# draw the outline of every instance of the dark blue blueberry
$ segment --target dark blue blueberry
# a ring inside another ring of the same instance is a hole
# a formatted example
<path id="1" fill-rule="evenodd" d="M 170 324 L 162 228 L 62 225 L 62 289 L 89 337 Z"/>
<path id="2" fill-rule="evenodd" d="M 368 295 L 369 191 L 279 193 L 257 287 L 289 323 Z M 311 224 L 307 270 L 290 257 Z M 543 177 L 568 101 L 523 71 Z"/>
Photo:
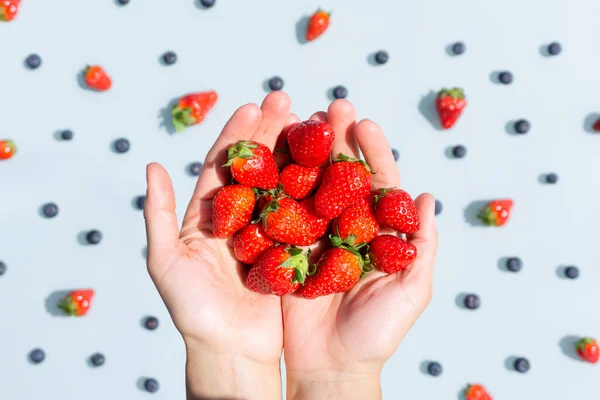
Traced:
<path id="1" fill-rule="evenodd" d="M 427 367 L 427 370 L 430 375 L 434 376 L 438 376 L 442 374 L 443 370 L 441 364 L 440 364 L 437 362 L 430 362 Z"/>
<path id="2" fill-rule="evenodd" d="M 120 5 L 126 5 L 128 4 L 130 0 L 117 0 Z"/>
<path id="3" fill-rule="evenodd" d="M 546 182 L 550 184 L 554 184 L 558 182 L 558 175 L 555 173 L 547 173 L 545 177 Z"/>
<path id="4" fill-rule="evenodd" d="M 506 269 L 512 272 L 517 272 L 521 270 L 522 268 L 522 261 L 520 258 L 516 257 L 511 257 L 506 260 Z"/>
<path id="5" fill-rule="evenodd" d="M 166 65 L 171 65 L 177 62 L 177 56 L 175 52 L 171 51 L 168 51 L 164 53 L 162 57 L 163 60 Z"/>
<path id="6" fill-rule="evenodd" d="M 103 354 L 99 353 L 95 353 L 90 357 L 90 361 L 93 366 L 97 367 L 102 366 L 105 362 L 105 357 Z"/>
<path id="7" fill-rule="evenodd" d="M 389 54 L 384 50 L 379 50 L 381 51 L 376 52 L 374 58 L 377 64 L 384 64 L 388 62 L 389 58 Z"/>
<path id="8" fill-rule="evenodd" d="M 136 206 L 139 210 L 143 210 L 145 205 L 146 197 L 145 195 L 141 195 L 136 197 L 135 202 Z"/>
<path id="9" fill-rule="evenodd" d="M 153 378 L 149 378 L 145 380 L 144 385 L 145 390 L 151 393 L 157 392 L 159 389 L 159 384 L 157 380 Z"/>
<path id="10" fill-rule="evenodd" d="M 127 139 L 123 138 L 119 139 L 115 140 L 114 145 L 113 143 L 114 148 L 117 153 L 124 153 L 130 150 L 130 143 Z"/>
<path id="11" fill-rule="evenodd" d="M 6 264 L 4 262 L 0 261 L 0 276 L 1 276 L 6 272 L 7 268 Z"/>
<path id="12" fill-rule="evenodd" d="M 464 304 L 466 308 L 473 310 L 479 308 L 480 304 L 480 298 L 475 294 L 468 294 L 464 299 Z"/>
<path id="13" fill-rule="evenodd" d="M 456 158 L 462 158 L 466 156 L 467 150 L 465 146 L 461 145 L 458 145 L 454 147 L 453 146 L 452 153 L 455 159 Z"/>
<path id="14" fill-rule="evenodd" d="M 200 0 L 201 5 L 205 7 L 206 8 L 210 8 L 214 6 L 216 1 L 217 0 Z"/>
<path id="15" fill-rule="evenodd" d="M 395 161 L 399 161 L 398 160 L 400 156 L 399 151 L 397 149 L 393 149 L 391 150 Z"/>
<path id="16" fill-rule="evenodd" d="M 519 372 L 522 373 L 526 373 L 530 368 L 530 364 L 528 360 L 526 358 L 520 357 L 521 358 L 517 358 L 514 362 L 514 369 Z"/>
<path id="17" fill-rule="evenodd" d="M 56 216 L 57 215 L 59 210 L 57 205 L 54 203 L 47 203 L 42 206 L 42 212 L 44 216 L 48 218 L 52 218 Z"/>
<path id="18" fill-rule="evenodd" d="M 150 316 L 145 319 L 144 324 L 145 328 L 149 330 L 154 330 L 158 328 L 159 324 L 159 322 L 157 318 L 153 316 Z"/>
<path id="19" fill-rule="evenodd" d="M 344 86 L 340 85 L 338 86 L 336 86 L 333 90 L 333 95 L 335 99 L 344 99 L 347 97 L 348 93 L 348 91 Z"/>
<path id="20" fill-rule="evenodd" d="M 556 42 L 553 42 L 549 44 L 548 49 L 547 49 L 549 54 L 554 56 L 560 54 L 560 53 L 562 49 L 560 43 Z"/>
<path id="21" fill-rule="evenodd" d="M 570 266 L 565 269 L 565 276 L 570 279 L 577 279 L 579 276 L 579 269 L 575 266 Z"/>
<path id="22" fill-rule="evenodd" d="M 199 176 L 202 170 L 203 166 L 204 165 L 200 162 L 194 162 L 190 164 L 188 168 L 189 171 L 192 176 Z"/>
<path id="23" fill-rule="evenodd" d="M 435 215 L 439 215 L 442 212 L 443 208 L 443 204 L 437 199 L 435 199 Z"/>
<path id="24" fill-rule="evenodd" d="M 524 134 L 528 132 L 530 128 L 530 124 L 527 120 L 521 119 L 517 121 L 516 121 L 514 125 L 515 132 L 519 134 Z"/>
<path id="25" fill-rule="evenodd" d="M 462 42 L 457 42 L 453 44 L 451 48 L 453 53 L 456 55 L 460 55 L 464 53 L 466 51 L 466 47 L 464 43 Z"/>
<path id="26" fill-rule="evenodd" d="M 504 84 L 511 84 L 513 80 L 513 76 L 511 72 L 507 71 L 502 71 L 498 76 L 499 81 Z"/>
<path id="27" fill-rule="evenodd" d="M 41 349 L 37 348 L 32 350 L 29 354 L 29 358 L 33 363 L 38 364 L 44 361 L 45 357 L 45 352 Z"/>
<path id="28" fill-rule="evenodd" d="M 27 57 L 25 61 L 29 69 L 36 69 L 41 66 L 42 61 L 39 55 L 35 54 L 32 54 Z"/>
<path id="29" fill-rule="evenodd" d="M 284 84 L 283 80 L 282 78 L 278 76 L 273 76 L 275 77 L 270 78 L 268 82 L 268 85 L 271 91 L 278 91 L 282 89 Z"/>
<path id="30" fill-rule="evenodd" d="M 73 132 L 72 131 L 67 129 L 60 132 L 60 136 L 62 140 L 68 140 L 66 141 L 72 140 L 73 136 Z"/>
<path id="31" fill-rule="evenodd" d="M 100 243 L 102 239 L 102 235 L 100 231 L 96 230 L 90 230 L 92 231 L 87 232 L 85 237 L 88 244 L 92 244 L 94 245 Z"/>

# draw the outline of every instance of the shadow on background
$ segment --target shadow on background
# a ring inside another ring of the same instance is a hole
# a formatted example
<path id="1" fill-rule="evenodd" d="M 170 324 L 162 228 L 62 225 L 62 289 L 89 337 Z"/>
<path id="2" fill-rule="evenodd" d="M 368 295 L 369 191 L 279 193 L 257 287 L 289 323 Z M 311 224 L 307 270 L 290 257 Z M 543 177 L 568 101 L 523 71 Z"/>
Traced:
<path id="1" fill-rule="evenodd" d="M 467 309 L 467 308 L 464 303 L 466 296 L 470 293 L 463 292 L 461 293 L 460 293 L 456 296 L 455 301 L 456 306 L 462 309 Z"/>
<path id="2" fill-rule="evenodd" d="M 431 91 L 427 94 L 422 96 L 420 102 L 419 100 L 418 109 L 423 116 L 435 129 L 441 131 L 443 129 L 439 120 L 435 106 L 437 96 L 437 92 Z"/>
<path id="3" fill-rule="evenodd" d="M 305 15 L 300 18 L 296 24 L 296 36 L 298 43 L 303 44 L 309 43 L 306 39 L 306 35 L 307 27 L 310 16 L 309 15 Z"/>
<path id="4" fill-rule="evenodd" d="M 600 118 L 600 113 L 598 113 L 594 112 L 587 115 L 584 121 L 584 130 L 589 133 L 593 133 L 598 134 L 598 132 L 594 131 L 593 128 L 594 123 Z"/>
<path id="5" fill-rule="evenodd" d="M 77 236 L 77 240 L 79 244 L 84 246 L 88 246 L 89 244 L 86 238 L 88 231 L 81 231 Z"/>
<path id="6" fill-rule="evenodd" d="M 505 125 L 505 131 L 510 135 L 519 136 L 516 131 L 515 128 L 515 122 L 516 124 L 517 120 L 509 120 Z"/>
<path id="7" fill-rule="evenodd" d="M 58 303 L 65 297 L 70 293 L 70 290 L 60 290 L 51 293 L 45 300 L 45 304 L 46 312 L 54 316 L 68 316 L 64 312 L 57 307 Z"/>
<path id="8" fill-rule="evenodd" d="M 433 361 L 430 360 L 426 360 L 420 363 L 420 371 L 422 374 L 430 376 L 428 369 L 429 364 Z"/>
<path id="9" fill-rule="evenodd" d="M 480 200 L 472 202 L 465 208 L 464 213 L 464 217 L 467 223 L 473 226 L 486 226 L 481 220 L 477 218 L 479 211 L 486 206 L 489 201 L 487 200 Z"/>
<path id="10" fill-rule="evenodd" d="M 501 257 L 498 261 L 497 265 L 498 267 L 501 271 L 510 272 L 507 267 L 507 259 L 508 261 L 509 257 Z"/>
<path id="11" fill-rule="evenodd" d="M 578 361 L 581 361 L 576 351 L 576 344 L 580 337 L 573 335 L 567 335 L 562 338 L 559 342 L 559 346 L 561 349 L 562 353 L 571 358 Z"/>
<path id="12" fill-rule="evenodd" d="M 452 145 L 445 148 L 444 153 L 446 157 L 446 158 L 451 159 L 456 159 L 456 158 L 453 153 L 453 148 L 456 147 Z"/>
<path id="13" fill-rule="evenodd" d="M 514 356 L 510 356 L 506 358 L 505 361 L 504 365 L 507 370 L 511 371 L 515 371 L 515 369 L 514 364 L 518 357 Z"/>
<path id="14" fill-rule="evenodd" d="M 164 127 L 169 134 L 173 134 L 177 132 L 172 124 L 172 110 L 174 106 L 178 104 L 180 97 L 177 97 L 170 100 L 166 107 L 160 110 L 159 115 L 160 120 L 159 127 Z"/>
<path id="15" fill-rule="evenodd" d="M 84 73 L 83 75 L 84 70 L 83 69 L 79 71 L 76 76 L 77 82 L 79 87 L 85 90 L 92 91 L 97 91 L 93 89 L 92 89 L 85 84 Z"/>
<path id="16" fill-rule="evenodd" d="M 489 78 L 492 83 L 499 84 L 501 83 L 499 77 L 501 71 L 492 71 L 489 76 Z"/>

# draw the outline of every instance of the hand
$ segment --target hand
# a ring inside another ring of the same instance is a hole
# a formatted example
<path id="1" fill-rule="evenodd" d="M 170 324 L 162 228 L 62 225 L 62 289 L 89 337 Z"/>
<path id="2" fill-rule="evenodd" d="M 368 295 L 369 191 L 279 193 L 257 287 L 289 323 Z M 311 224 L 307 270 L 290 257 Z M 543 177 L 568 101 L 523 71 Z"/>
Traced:
<path id="1" fill-rule="evenodd" d="M 393 354 L 405 335 L 429 303 L 432 293 L 433 268 L 437 246 L 437 235 L 434 217 L 434 198 L 428 194 L 424 194 L 415 199 L 421 221 L 421 229 L 408 239 L 417 247 L 417 258 L 407 270 L 391 275 L 373 271 L 348 292 L 309 300 L 293 296 L 282 297 L 282 306 L 284 325 L 284 354 L 286 367 L 288 399 L 375 399 L 381 396 L 379 377 L 384 363 Z M 332 151 L 334 155 L 341 153 L 358 158 L 358 147 L 373 171 L 373 189 L 400 187 L 400 176 L 388 143 L 380 127 L 368 119 L 355 124 L 355 111 L 352 105 L 344 100 L 337 100 L 330 105 L 327 113 L 317 113 L 311 118 L 329 122 L 334 128 L 336 135 Z"/>
<path id="2" fill-rule="evenodd" d="M 175 209 L 175 199 L 171 181 L 165 169 L 157 163 L 147 166 L 147 180 L 148 186 L 145 213 L 148 247 L 148 270 L 175 323 L 185 342 L 188 356 L 187 363 L 188 398 L 214 398 L 275 399 L 281 397 L 281 380 L 279 367 L 283 342 L 281 306 L 279 297 L 262 295 L 251 291 L 245 286 L 243 268 L 233 255 L 230 241 L 214 238 L 212 233 L 211 214 L 212 199 L 219 189 L 230 181 L 229 170 L 220 166 L 226 162 L 226 148 L 239 140 L 256 140 L 273 148 L 278 136 L 287 124 L 291 102 L 286 93 L 274 92 L 266 97 L 261 107 L 251 104 L 243 106 L 235 112 L 208 153 L 199 179 L 179 230 Z"/>

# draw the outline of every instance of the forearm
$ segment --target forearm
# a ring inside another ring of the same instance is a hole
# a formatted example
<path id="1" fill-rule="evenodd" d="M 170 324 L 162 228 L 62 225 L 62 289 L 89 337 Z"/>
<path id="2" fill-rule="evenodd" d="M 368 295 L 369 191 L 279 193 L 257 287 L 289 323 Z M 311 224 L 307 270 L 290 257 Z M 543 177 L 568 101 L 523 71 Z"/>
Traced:
<path id="1" fill-rule="evenodd" d="M 326 400 L 333 399 L 354 400 L 352 399 L 362 400 L 366 399 L 373 400 L 381 399 L 380 373 L 355 373 L 335 371 L 319 371 L 308 373 L 295 373 L 288 370 L 287 385 L 287 400 Z"/>

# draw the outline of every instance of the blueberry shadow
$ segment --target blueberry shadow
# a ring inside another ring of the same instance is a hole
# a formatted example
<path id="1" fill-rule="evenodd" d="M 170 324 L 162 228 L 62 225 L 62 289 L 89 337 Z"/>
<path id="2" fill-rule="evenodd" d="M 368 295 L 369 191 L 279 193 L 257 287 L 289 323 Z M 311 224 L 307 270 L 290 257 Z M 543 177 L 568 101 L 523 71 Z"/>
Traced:
<path id="1" fill-rule="evenodd" d="M 449 56 L 454 57 L 459 56 L 453 52 L 453 44 L 448 44 L 445 48 L 445 53 Z"/>
<path id="2" fill-rule="evenodd" d="M 113 3 L 118 6 L 121 7 L 125 6 L 127 4 L 122 4 L 118 1 L 120 0 L 113 0 Z"/>
<path id="3" fill-rule="evenodd" d="M 145 326 L 145 321 L 148 319 L 149 315 L 146 315 L 142 317 L 139 322 L 141 327 L 145 330 L 147 330 L 147 328 Z"/>
<path id="4" fill-rule="evenodd" d="M 538 175 L 538 182 L 543 185 L 553 186 L 555 184 L 550 184 L 546 179 L 548 174 L 544 173 Z"/>
<path id="5" fill-rule="evenodd" d="M 566 270 L 568 266 L 569 265 L 560 265 L 555 269 L 555 273 L 560 279 L 564 279 L 568 280 L 569 279 L 566 274 Z"/>
<path id="6" fill-rule="evenodd" d="M 338 85 L 331 87 L 327 89 L 326 94 L 326 96 L 329 101 L 335 101 L 336 99 L 334 95 L 334 90 L 337 86 Z"/>
<path id="7" fill-rule="evenodd" d="M 141 253 L 143 258 L 146 259 L 147 259 L 147 255 L 148 251 L 147 250 L 147 246 L 144 246 Z"/>
<path id="8" fill-rule="evenodd" d="M 146 392 L 145 385 L 144 386 L 146 379 L 147 381 L 148 377 L 141 377 L 136 380 L 136 387 L 140 390 L 144 392 Z"/>
<path id="9" fill-rule="evenodd" d="M 509 120 L 505 125 L 505 131 L 510 135 L 516 136 L 520 135 L 516 132 L 515 127 L 515 123 L 518 121 L 516 120 Z"/>
<path id="10" fill-rule="evenodd" d="M 581 361 L 576 351 L 576 344 L 580 337 L 573 335 L 567 335 L 560 339 L 558 344 L 563 354 L 574 360 Z"/>
<path id="11" fill-rule="evenodd" d="M 482 200 L 472 202 L 465 208 L 464 213 L 464 217 L 466 222 L 473 226 L 486 226 L 477 216 L 480 210 L 486 206 L 489 201 Z"/>
<path id="12" fill-rule="evenodd" d="M 273 90 L 272 91 L 269 85 L 269 82 L 271 78 L 268 78 L 263 81 L 263 90 L 268 93 L 272 92 Z"/>
<path id="13" fill-rule="evenodd" d="M 383 65 L 378 63 L 377 62 L 375 56 L 376 56 L 376 52 L 372 52 L 374 53 L 370 53 L 367 57 L 367 60 L 368 64 L 374 66 L 378 66 Z"/>
<path id="14" fill-rule="evenodd" d="M 159 128 L 164 127 L 170 135 L 177 133 L 172 123 L 172 110 L 174 106 L 178 104 L 180 97 L 177 97 L 172 99 L 168 102 L 167 106 L 161 109 L 159 113 L 159 117 L 160 121 L 159 124 Z"/>
<path id="15" fill-rule="evenodd" d="M 507 262 L 510 257 L 501 257 L 498 261 L 497 265 L 499 270 L 507 272 L 511 272 L 507 267 Z"/>
<path id="16" fill-rule="evenodd" d="M 88 232 L 86 231 L 81 231 L 77 236 L 77 240 L 79 244 L 84 246 L 88 246 L 89 244 L 86 238 Z"/>
<path id="17" fill-rule="evenodd" d="M 60 291 L 55 291 L 51 293 L 45 299 L 45 306 L 46 312 L 53 316 L 68 316 L 64 312 L 57 307 L 60 301 L 70 293 L 70 290 L 58 290 Z"/>
<path id="18" fill-rule="evenodd" d="M 305 44 L 309 42 L 306 39 L 306 35 L 307 27 L 310 16 L 308 15 L 303 15 L 297 22 L 295 27 L 296 33 L 296 38 L 299 44 Z"/>
<path id="19" fill-rule="evenodd" d="M 548 44 L 544 44 L 539 47 L 539 52 L 541 56 L 545 57 L 549 57 L 553 56 L 549 53 L 548 47 Z"/>
<path id="20" fill-rule="evenodd" d="M 53 138 L 56 140 L 60 141 L 64 141 L 61 135 L 63 130 L 55 130 L 53 133 Z"/>
<path id="21" fill-rule="evenodd" d="M 426 375 L 431 376 L 428 371 L 428 368 L 429 364 L 433 361 L 429 360 L 425 360 L 420 363 L 420 371 L 421 373 Z"/>
<path id="22" fill-rule="evenodd" d="M 94 353 L 86 358 L 86 363 L 88 367 L 93 368 L 99 368 L 92 363 L 92 355 L 96 353 L 94 351 Z"/>
<path id="23" fill-rule="evenodd" d="M 164 59 L 163 57 L 164 53 L 158 56 L 158 61 L 161 66 L 165 66 L 165 67 L 169 66 L 173 66 L 168 64 L 167 64 Z"/>
<path id="24" fill-rule="evenodd" d="M 510 371 L 516 371 L 514 364 L 518 357 L 514 356 L 510 356 L 506 358 L 504 364 L 505 368 Z"/>
<path id="25" fill-rule="evenodd" d="M 501 83 L 499 77 L 501 71 L 492 71 L 489 76 L 489 78 L 492 83 L 499 84 Z"/>
<path id="26" fill-rule="evenodd" d="M 598 119 L 600 119 L 600 113 L 594 112 L 589 114 L 588 114 L 584 120 L 583 127 L 585 131 L 589 133 L 598 134 L 598 132 L 593 129 L 593 126 Z"/>
<path id="27" fill-rule="evenodd" d="M 466 296 L 470 293 L 461 292 L 463 293 L 459 293 L 455 298 L 455 303 L 459 308 L 463 309 L 467 309 L 467 308 L 464 303 Z"/>
<path id="28" fill-rule="evenodd" d="M 140 196 L 134 196 L 136 197 L 132 198 L 131 203 L 130 203 L 133 209 L 137 211 L 144 211 L 139 208 L 138 207 L 137 202 L 137 198 Z"/>
<path id="29" fill-rule="evenodd" d="M 418 105 L 418 109 L 422 116 L 437 130 L 442 131 L 443 129 L 436 110 L 435 105 L 437 93 L 431 90 L 428 94 L 422 95 Z"/>
<path id="30" fill-rule="evenodd" d="M 448 146 L 444 151 L 446 158 L 451 159 L 456 159 L 456 158 L 453 154 L 453 150 L 454 146 Z"/>

